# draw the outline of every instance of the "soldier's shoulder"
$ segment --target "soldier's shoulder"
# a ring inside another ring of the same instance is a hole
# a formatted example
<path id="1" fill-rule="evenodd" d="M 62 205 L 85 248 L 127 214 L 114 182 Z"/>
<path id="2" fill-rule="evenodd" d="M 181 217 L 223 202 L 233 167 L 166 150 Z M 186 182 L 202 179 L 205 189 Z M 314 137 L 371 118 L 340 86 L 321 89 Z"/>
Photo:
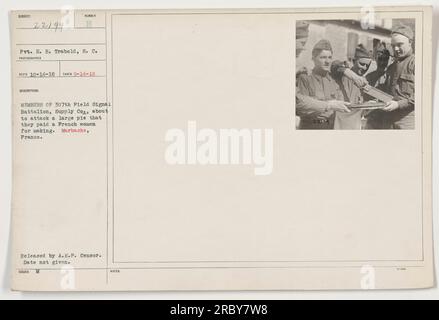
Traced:
<path id="1" fill-rule="evenodd" d="M 392 62 L 387 68 L 386 73 L 388 76 L 394 74 L 396 70 L 397 65 L 397 61 L 396 60 Z"/>
<path id="2" fill-rule="evenodd" d="M 308 74 L 302 74 L 300 75 L 299 75 L 297 80 L 299 84 L 300 83 L 309 83 L 311 78 L 312 77 Z"/>
<path id="3" fill-rule="evenodd" d="M 354 84 L 354 80 L 353 80 L 345 75 L 340 78 L 342 79 L 335 79 L 338 84 L 340 83 L 344 85 L 345 86 L 349 86 L 353 84 Z"/>
<path id="4" fill-rule="evenodd" d="M 398 60 L 394 60 L 387 68 L 387 70 L 389 70 L 395 68 L 398 62 L 396 61 Z"/>
<path id="5" fill-rule="evenodd" d="M 414 72 L 415 68 L 415 60 L 416 62 L 415 55 L 413 54 L 407 59 L 409 59 L 408 64 L 408 69 L 410 72 Z"/>
<path id="6" fill-rule="evenodd" d="M 298 78 L 298 79 L 307 80 L 310 78 L 310 75 L 306 73 L 303 73 L 299 75 Z"/>

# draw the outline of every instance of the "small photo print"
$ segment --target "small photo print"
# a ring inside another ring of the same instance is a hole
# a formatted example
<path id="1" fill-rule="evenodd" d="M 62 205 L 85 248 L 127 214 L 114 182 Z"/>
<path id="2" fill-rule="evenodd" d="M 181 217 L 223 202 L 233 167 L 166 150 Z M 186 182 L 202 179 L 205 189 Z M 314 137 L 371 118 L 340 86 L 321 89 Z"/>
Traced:
<path id="1" fill-rule="evenodd" d="M 362 130 L 385 129 L 415 129 L 415 19 L 376 19 L 373 24 L 358 20 L 317 20 L 296 22 L 296 111 L 295 124 L 297 130 Z"/>

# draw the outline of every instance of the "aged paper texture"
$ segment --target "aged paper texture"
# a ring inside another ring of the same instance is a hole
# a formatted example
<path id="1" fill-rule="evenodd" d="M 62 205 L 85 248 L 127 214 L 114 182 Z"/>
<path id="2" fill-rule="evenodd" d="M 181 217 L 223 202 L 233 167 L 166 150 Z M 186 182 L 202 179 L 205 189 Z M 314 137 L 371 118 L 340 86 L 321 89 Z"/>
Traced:
<path id="1" fill-rule="evenodd" d="M 12 43 L 13 117 L 13 289 L 24 291 L 197 290 L 278 290 L 427 288 L 433 286 L 431 158 L 432 88 L 432 12 L 430 7 L 378 7 L 371 13 L 358 8 L 226 10 L 129 10 L 15 11 L 10 13 Z"/>

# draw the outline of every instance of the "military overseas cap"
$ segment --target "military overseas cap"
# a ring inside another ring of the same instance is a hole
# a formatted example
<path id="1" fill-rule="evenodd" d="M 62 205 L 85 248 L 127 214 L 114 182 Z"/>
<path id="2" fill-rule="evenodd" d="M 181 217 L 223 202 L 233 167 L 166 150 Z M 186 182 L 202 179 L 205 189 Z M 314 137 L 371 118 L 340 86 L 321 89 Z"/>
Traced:
<path id="1" fill-rule="evenodd" d="M 312 54 L 314 57 L 321 52 L 321 51 L 326 50 L 333 52 L 333 50 L 331 44 L 328 40 L 324 39 L 322 39 L 315 45 L 313 49 Z"/>
<path id="2" fill-rule="evenodd" d="M 400 34 L 406 37 L 411 40 L 415 39 L 414 38 L 414 33 L 412 29 L 408 26 L 404 25 L 399 25 L 392 30 L 392 34 Z"/>
<path id="3" fill-rule="evenodd" d="M 370 59 L 372 58 L 370 52 L 362 45 L 360 45 L 356 48 L 355 53 L 355 59 L 366 58 Z"/>

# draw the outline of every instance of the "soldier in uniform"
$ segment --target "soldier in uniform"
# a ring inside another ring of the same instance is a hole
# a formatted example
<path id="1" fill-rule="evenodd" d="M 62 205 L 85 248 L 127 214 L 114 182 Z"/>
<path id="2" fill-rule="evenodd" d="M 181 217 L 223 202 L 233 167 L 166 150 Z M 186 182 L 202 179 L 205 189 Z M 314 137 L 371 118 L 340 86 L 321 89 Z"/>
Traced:
<path id="1" fill-rule="evenodd" d="M 299 99 L 299 104 L 298 115 L 301 117 L 299 129 L 334 129 L 334 124 L 335 112 L 351 112 L 348 108 L 349 102 L 345 102 L 341 89 L 331 74 L 332 57 L 333 53 L 332 47 L 329 41 L 325 40 L 320 40 L 314 47 L 312 53 L 314 68 L 310 75 L 301 75 L 298 79 L 297 90 L 299 91 L 295 100 Z"/>
<path id="2" fill-rule="evenodd" d="M 371 128 L 380 129 L 414 129 L 415 125 L 415 105 L 414 101 L 415 97 L 415 56 L 413 50 L 414 32 L 410 27 L 401 25 L 392 30 L 392 44 L 395 60 L 388 68 L 386 74 L 386 81 L 382 88 L 394 97 L 393 101 L 389 102 L 383 110 L 378 112 L 374 112 L 368 124 Z"/>
<path id="3" fill-rule="evenodd" d="M 311 115 L 315 113 L 323 112 L 326 108 L 326 102 L 320 101 L 299 93 L 296 93 L 296 127 L 300 129 L 300 121 L 301 117 L 305 117 Z M 296 59 L 305 49 L 305 45 L 307 42 L 309 34 L 309 23 L 305 21 L 298 21 L 296 24 Z M 309 74 L 306 68 L 302 68 L 296 72 L 296 84 L 301 76 Z"/>
<path id="4" fill-rule="evenodd" d="M 362 120 L 363 110 L 354 110 L 349 113 L 341 112 L 335 112 L 334 129 L 341 129 L 360 130 L 362 126 Z M 356 82 L 350 78 L 342 74 L 342 77 L 336 79 L 342 91 L 345 100 L 353 104 L 360 104 L 364 102 L 363 94 L 359 86 L 357 86 Z M 351 67 L 351 71 L 360 77 L 364 77 L 371 65 L 373 60 L 368 50 L 361 45 L 356 48 L 352 69 Z M 340 62 L 334 62 L 332 69 L 337 68 L 337 66 L 341 64 Z M 337 71 L 333 69 L 333 73 L 337 78 Z"/>
<path id="5" fill-rule="evenodd" d="M 377 48 L 376 56 L 377 54 L 377 69 L 367 75 L 366 79 L 367 78 L 369 85 L 383 91 L 386 91 L 387 71 L 389 66 L 389 62 L 391 58 L 390 52 L 384 43 L 380 43 L 382 44 Z M 365 116 L 367 120 L 366 125 L 366 129 L 380 129 L 389 128 L 390 124 L 386 119 L 386 112 L 382 110 L 373 110 L 368 112 Z"/>

